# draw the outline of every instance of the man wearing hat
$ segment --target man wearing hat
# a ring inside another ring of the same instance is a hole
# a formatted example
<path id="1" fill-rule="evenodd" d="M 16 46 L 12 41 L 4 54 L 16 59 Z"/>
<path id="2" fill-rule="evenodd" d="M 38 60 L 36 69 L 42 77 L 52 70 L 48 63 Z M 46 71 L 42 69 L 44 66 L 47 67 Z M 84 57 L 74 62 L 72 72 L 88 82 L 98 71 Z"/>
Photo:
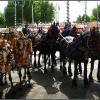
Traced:
<path id="1" fill-rule="evenodd" d="M 23 34 L 24 32 L 25 37 L 28 37 L 30 33 L 30 30 L 28 28 L 28 23 L 27 25 L 26 23 L 25 28 L 22 29 Z"/>

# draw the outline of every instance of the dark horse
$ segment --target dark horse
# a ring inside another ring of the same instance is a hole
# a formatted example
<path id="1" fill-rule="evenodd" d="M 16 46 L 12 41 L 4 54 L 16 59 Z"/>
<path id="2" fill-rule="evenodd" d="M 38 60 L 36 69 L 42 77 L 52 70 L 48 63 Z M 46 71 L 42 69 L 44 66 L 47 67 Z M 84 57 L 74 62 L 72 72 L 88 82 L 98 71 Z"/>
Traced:
<path id="1" fill-rule="evenodd" d="M 84 64 L 84 84 L 87 85 L 88 84 L 87 73 L 87 67 L 88 59 L 85 59 L 85 54 L 83 50 L 82 51 L 83 44 L 81 44 L 85 41 L 81 40 L 81 37 L 78 37 L 76 40 L 69 44 L 67 43 L 66 45 L 64 41 L 61 45 L 62 47 L 62 51 L 61 55 L 63 58 L 63 69 L 64 75 L 66 73 L 66 69 L 65 66 L 66 62 L 65 58 L 67 57 L 68 59 L 72 61 L 73 59 L 74 63 L 74 75 L 72 83 L 72 85 L 77 86 L 77 81 L 76 83 L 78 72 L 78 63 L 79 65 L 82 61 Z"/>
<path id="2" fill-rule="evenodd" d="M 96 32 L 95 34 L 91 34 L 91 32 L 89 32 L 90 35 L 89 36 L 87 35 L 85 40 L 87 41 L 85 41 L 86 43 L 85 42 L 86 46 L 84 47 L 87 47 L 85 51 L 86 53 L 86 57 L 91 58 L 91 67 L 89 77 L 89 81 L 92 82 L 93 82 L 93 80 L 92 73 L 94 68 L 94 64 L 95 60 L 99 60 L 97 74 L 97 78 L 100 83 L 100 34 L 99 34 Z"/>
<path id="3" fill-rule="evenodd" d="M 47 60 L 47 56 L 50 56 L 51 54 L 52 67 L 51 68 L 52 72 L 54 70 L 55 62 L 55 54 L 56 50 L 55 49 L 56 41 L 58 37 L 59 30 L 55 24 L 52 24 L 48 30 L 45 36 L 42 35 L 41 41 L 36 45 L 36 47 L 39 51 L 41 55 L 42 54 L 44 57 L 44 64 L 45 68 L 44 66 L 44 71 L 47 72 L 46 65 Z M 34 42 L 33 43 L 34 45 Z"/>

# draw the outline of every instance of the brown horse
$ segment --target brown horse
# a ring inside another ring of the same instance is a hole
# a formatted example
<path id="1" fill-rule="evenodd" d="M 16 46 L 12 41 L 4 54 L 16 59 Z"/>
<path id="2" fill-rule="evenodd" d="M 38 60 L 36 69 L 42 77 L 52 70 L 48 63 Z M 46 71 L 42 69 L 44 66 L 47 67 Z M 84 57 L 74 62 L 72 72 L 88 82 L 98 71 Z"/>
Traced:
<path id="1" fill-rule="evenodd" d="M 15 49 L 14 53 L 14 57 L 16 64 L 16 68 L 17 66 L 20 81 L 20 85 L 22 82 L 21 78 L 22 76 L 21 69 L 24 68 L 24 74 L 23 79 L 26 79 L 26 73 L 28 77 L 28 81 L 30 85 L 31 75 L 29 68 L 30 70 L 30 63 L 32 52 L 32 43 L 31 39 L 27 38 L 27 40 L 22 32 L 19 32 L 18 36 L 19 34 L 19 37 L 16 41 Z"/>
<path id="2" fill-rule="evenodd" d="M 5 83 L 7 83 L 6 78 L 6 74 L 10 75 L 9 76 L 9 79 L 11 83 L 11 86 L 13 86 L 11 74 L 11 66 L 13 57 L 11 51 L 11 47 L 7 40 L 1 37 L 0 38 L 0 72 L 1 76 L 0 81 L 1 86 L 3 83 L 2 79 L 4 74 L 5 74 Z"/>

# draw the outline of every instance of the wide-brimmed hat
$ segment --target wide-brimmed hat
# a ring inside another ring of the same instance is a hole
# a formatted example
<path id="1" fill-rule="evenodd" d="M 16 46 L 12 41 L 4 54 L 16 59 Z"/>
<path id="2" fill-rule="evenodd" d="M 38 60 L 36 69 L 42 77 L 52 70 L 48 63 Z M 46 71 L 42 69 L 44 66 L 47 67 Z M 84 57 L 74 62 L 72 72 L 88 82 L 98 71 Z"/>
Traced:
<path id="1" fill-rule="evenodd" d="M 27 24 L 25 24 L 25 26 L 30 26 Z"/>

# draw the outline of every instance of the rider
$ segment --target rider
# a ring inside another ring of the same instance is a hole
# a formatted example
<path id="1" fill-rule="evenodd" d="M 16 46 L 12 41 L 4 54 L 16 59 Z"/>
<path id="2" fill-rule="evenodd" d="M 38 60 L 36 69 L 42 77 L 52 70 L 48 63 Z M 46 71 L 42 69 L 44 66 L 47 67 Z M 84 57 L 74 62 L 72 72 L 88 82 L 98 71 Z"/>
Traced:
<path id="1" fill-rule="evenodd" d="M 74 25 L 71 31 L 71 34 L 76 37 L 77 37 L 77 29 L 75 25 Z"/>
<path id="2" fill-rule="evenodd" d="M 39 27 L 38 32 L 39 33 L 44 33 L 43 27 Z"/>
<path id="3" fill-rule="evenodd" d="M 28 27 L 28 24 L 25 24 L 25 28 L 22 29 L 23 34 L 24 32 L 25 37 L 28 37 L 30 35 L 30 31 Z"/>
<path id="4" fill-rule="evenodd" d="M 70 35 L 71 29 L 71 23 L 70 22 L 66 23 L 68 22 L 65 23 L 64 32 L 63 30 L 62 34 L 64 37 L 68 35 Z"/>
<path id="5" fill-rule="evenodd" d="M 91 36 L 95 37 L 97 34 L 95 25 L 92 29 L 90 29 Z"/>

